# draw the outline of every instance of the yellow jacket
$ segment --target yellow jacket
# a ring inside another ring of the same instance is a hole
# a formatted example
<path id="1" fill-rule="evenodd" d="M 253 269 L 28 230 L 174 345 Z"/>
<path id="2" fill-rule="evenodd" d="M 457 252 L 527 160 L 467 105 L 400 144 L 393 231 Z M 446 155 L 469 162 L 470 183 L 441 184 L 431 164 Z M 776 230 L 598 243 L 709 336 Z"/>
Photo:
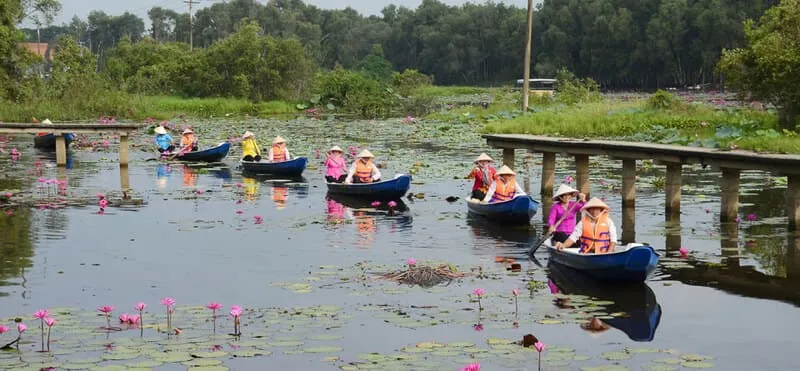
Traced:
<path id="1" fill-rule="evenodd" d="M 255 157 L 256 155 L 260 156 L 260 148 L 258 144 L 254 138 L 247 138 L 241 142 L 242 150 L 242 157 L 251 156 Z"/>

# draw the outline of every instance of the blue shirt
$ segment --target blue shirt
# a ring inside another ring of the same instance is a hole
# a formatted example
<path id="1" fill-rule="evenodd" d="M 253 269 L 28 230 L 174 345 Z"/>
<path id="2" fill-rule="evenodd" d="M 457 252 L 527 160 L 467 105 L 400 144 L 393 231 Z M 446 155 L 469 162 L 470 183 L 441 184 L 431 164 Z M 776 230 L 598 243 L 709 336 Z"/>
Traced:
<path id="1" fill-rule="evenodd" d="M 170 144 L 173 140 L 171 136 L 168 134 L 157 134 L 155 138 L 155 142 L 159 149 L 165 149 L 169 148 Z"/>

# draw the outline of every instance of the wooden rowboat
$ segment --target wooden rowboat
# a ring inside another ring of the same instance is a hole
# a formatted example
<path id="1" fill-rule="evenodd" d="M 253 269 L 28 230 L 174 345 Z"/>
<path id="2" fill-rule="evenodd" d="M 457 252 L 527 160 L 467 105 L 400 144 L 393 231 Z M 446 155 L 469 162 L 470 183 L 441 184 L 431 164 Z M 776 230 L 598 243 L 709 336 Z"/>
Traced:
<path id="1" fill-rule="evenodd" d="M 56 136 L 53 134 L 46 134 L 44 135 L 39 135 L 34 137 L 34 148 L 42 149 L 55 150 L 56 144 Z M 69 134 L 65 134 L 65 140 L 66 146 L 69 146 L 75 135 Z"/>
<path id="2" fill-rule="evenodd" d="M 231 144 L 228 142 L 224 142 L 216 146 L 200 151 L 186 152 L 182 154 L 178 154 L 175 159 L 180 161 L 199 162 L 218 162 L 225 158 L 230 150 Z M 167 154 L 168 157 L 174 154 Z"/>
<path id="3" fill-rule="evenodd" d="M 330 194 L 339 194 L 362 198 L 366 198 L 370 200 L 385 200 L 396 199 L 404 196 L 410 189 L 411 176 L 407 175 L 399 175 L 392 179 L 371 183 L 357 183 L 353 184 L 335 183 L 326 183 Z"/>
<path id="4" fill-rule="evenodd" d="M 504 202 L 488 203 L 484 204 L 467 197 L 467 205 L 469 212 L 478 215 L 488 218 L 493 221 L 505 223 L 522 224 L 527 224 L 536 213 L 539 206 L 539 202 L 526 195 L 523 195 Z"/>
<path id="5" fill-rule="evenodd" d="M 634 243 L 616 246 L 615 252 L 604 254 L 582 254 L 578 252 L 579 248 L 569 248 L 558 251 L 551 243 L 551 239 L 547 239 L 542 245 L 548 249 L 551 261 L 582 272 L 600 281 L 620 283 L 629 283 L 644 282 L 648 276 L 656 267 L 659 257 L 652 247 L 646 244 Z"/>
<path id="6" fill-rule="evenodd" d="M 259 161 L 240 161 L 241 167 L 244 173 L 253 174 L 263 174 L 289 176 L 300 176 L 306 167 L 307 161 L 307 157 L 298 157 L 291 160 L 279 162 Z"/>

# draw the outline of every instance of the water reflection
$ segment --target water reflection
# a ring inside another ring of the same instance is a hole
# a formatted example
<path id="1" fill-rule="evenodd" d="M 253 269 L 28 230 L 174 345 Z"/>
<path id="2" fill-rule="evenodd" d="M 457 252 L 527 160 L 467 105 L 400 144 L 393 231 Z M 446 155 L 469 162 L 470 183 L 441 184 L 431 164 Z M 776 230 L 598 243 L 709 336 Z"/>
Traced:
<path id="1" fill-rule="evenodd" d="M 28 208 L 3 208 L 0 214 L 0 250 L 0 287 L 5 287 L 13 284 L 7 281 L 11 278 L 22 277 L 24 282 L 24 269 L 32 267 L 33 247 L 35 240 L 34 230 L 31 225 L 31 217 L 32 211 Z M 8 292 L 0 291 L 0 297 L 9 296 Z M 0 184 L 0 188 L 4 187 L 7 184 Z"/>
<path id="2" fill-rule="evenodd" d="M 156 166 L 156 184 L 157 188 L 161 189 L 165 189 L 167 186 L 169 178 L 171 175 L 172 169 L 168 163 L 164 163 Z"/>
<path id="3" fill-rule="evenodd" d="M 657 328 L 660 322 L 662 311 L 654 293 L 647 284 L 643 284 L 610 286 L 601 284 L 580 272 L 558 264 L 548 263 L 549 276 L 548 275 L 551 292 L 558 293 L 591 296 L 593 300 L 610 301 L 614 303 L 606 307 L 609 313 L 625 313 L 626 315 L 609 319 L 595 320 L 594 322 L 600 321 L 623 332 L 633 341 L 648 342 L 653 340 Z M 556 305 L 562 307 L 569 307 L 568 299 L 556 299 Z"/>
<path id="4" fill-rule="evenodd" d="M 242 181 L 243 185 L 243 191 L 245 199 L 249 201 L 253 201 L 257 199 L 259 194 L 260 188 L 260 183 L 257 179 L 248 177 L 243 177 Z"/>
<path id="5" fill-rule="evenodd" d="M 537 241 L 536 229 L 528 225 L 507 225 L 500 223 L 496 223 L 491 220 L 481 216 L 469 215 L 467 221 L 474 235 L 480 244 L 482 240 L 489 239 L 494 240 L 496 248 L 512 248 L 527 249 L 529 245 Z"/>
<path id="6" fill-rule="evenodd" d="M 187 165 L 183 165 L 183 185 L 187 187 L 192 187 L 196 186 L 197 182 L 198 175 L 196 171 L 191 167 Z"/>
<path id="7" fill-rule="evenodd" d="M 271 198 L 275 205 L 276 209 L 280 210 L 285 208 L 287 203 L 288 195 L 288 187 L 281 185 L 272 185 L 271 192 Z"/>
<path id="8" fill-rule="evenodd" d="M 328 225 L 339 225 L 343 223 L 347 220 L 352 218 L 352 214 L 349 208 L 345 207 L 342 203 L 338 202 L 335 200 L 327 197 L 326 204 L 326 218 Z"/>
<path id="9" fill-rule="evenodd" d="M 359 238 L 356 246 L 363 248 L 369 248 L 374 244 L 379 222 L 387 225 L 390 232 L 409 229 L 413 220 L 408 205 L 401 199 L 382 201 L 378 204 L 372 204 L 376 202 L 355 197 L 328 193 L 326 197 L 327 202 L 327 221 L 334 224 L 352 218 L 355 224 Z"/>

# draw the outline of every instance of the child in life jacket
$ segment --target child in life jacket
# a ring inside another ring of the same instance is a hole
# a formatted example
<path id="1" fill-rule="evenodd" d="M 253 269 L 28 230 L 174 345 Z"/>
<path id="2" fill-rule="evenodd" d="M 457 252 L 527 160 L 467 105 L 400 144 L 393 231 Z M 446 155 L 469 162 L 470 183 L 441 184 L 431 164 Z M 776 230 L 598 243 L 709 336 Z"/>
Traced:
<path id="1" fill-rule="evenodd" d="M 281 162 L 290 160 L 290 154 L 288 149 L 286 146 L 286 141 L 282 136 L 277 136 L 273 141 L 272 146 L 269 151 L 268 156 L 268 160 L 272 162 Z"/>
<path id="2" fill-rule="evenodd" d="M 357 155 L 357 160 L 351 165 L 344 183 L 346 184 L 359 183 L 371 183 L 380 181 L 381 173 L 371 160 L 375 157 L 369 150 L 365 149 Z"/>
<path id="3" fill-rule="evenodd" d="M 598 198 L 593 198 L 585 204 L 581 210 L 583 215 L 581 220 L 576 226 L 572 233 L 565 242 L 556 242 L 555 247 L 559 250 L 570 247 L 580 241 L 580 247 L 579 252 L 583 254 L 597 254 L 610 253 L 615 251 L 617 236 L 616 226 L 609 216 L 610 208 Z"/>
<path id="4" fill-rule="evenodd" d="M 479 200 L 483 200 L 496 175 L 496 170 L 490 163 L 495 161 L 485 153 L 482 153 L 474 162 L 476 165 L 468 175 L 467 179 L 474 179 L 471 198 Z"/>
<path id="5" fill-rule="evenodd" d="M 516 181 L 515 178 L 515 172 L 505 165 L 497 171 L 495 180 L 489 188 L 483 200 L 484 203 L 491 202 L 491 203 L 502 202 L 510 200 L 517 196 L 524 195 L 526 194 Z"/>

